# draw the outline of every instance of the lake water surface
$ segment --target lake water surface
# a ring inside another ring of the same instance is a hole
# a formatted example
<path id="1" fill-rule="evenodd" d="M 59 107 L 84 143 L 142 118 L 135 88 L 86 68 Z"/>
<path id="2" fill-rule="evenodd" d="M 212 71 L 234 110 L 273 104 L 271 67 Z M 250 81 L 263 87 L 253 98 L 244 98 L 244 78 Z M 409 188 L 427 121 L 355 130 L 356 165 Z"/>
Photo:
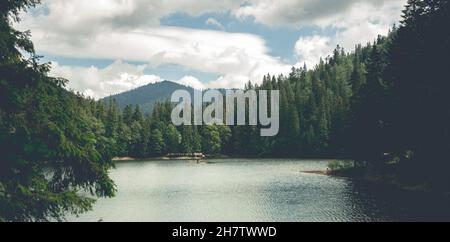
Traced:
<path id="1" fill-rule="evenodd" d="M 349 179 L 302 173 L 301 171 L 326 169 L 328 162 L 319 160 L 283 160 L 265 159 L 259 160 L 227 159 L 225 160 L 212 160 L 208 163 L 199 164 L 187 161 L 140 161 L 119 163 L 111 175 L 118 187 L 117 197 L 109 199 L 100 199 L 96 204 L 93 211 L 76 218 L 69 218 L 69 221 L 138 221 L 161 222 L 217 222 L 226 221 L 263 222 L 318 221 L 421 221 L 450 220 L 450 203 L 440 198 L 425 198 L 382 187 L 376 187 Z"/>

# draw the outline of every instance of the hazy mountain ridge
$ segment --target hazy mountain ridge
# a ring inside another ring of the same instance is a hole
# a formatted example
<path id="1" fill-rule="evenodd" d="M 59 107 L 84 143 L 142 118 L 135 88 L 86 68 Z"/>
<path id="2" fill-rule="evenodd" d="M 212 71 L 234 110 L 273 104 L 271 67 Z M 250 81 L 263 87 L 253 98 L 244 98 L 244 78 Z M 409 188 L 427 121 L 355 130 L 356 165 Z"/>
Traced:
<path id="1" fill-rule="evenodd" d="M 140 105 L 141 111 L 147 114 L 152 112 L 154 107 L 157 102 L 164 102 L 170 99 L 173 93 L 178 90 L 184 90 L 188 91 L 193 98 L 194 92 L 199 91 L 199 90 L 170 81 L 165 80 L 165 81 L 150 84 L 117 94 L 102 99 L 105 103 L 109 102 L 110 98 L 116 100 L 117 106 L 122 110 L 128 105 L 133 105 L 131 106 Z M 227 89 L 219 88 L 212 90 L 217 90 L 225 95 L 227 90 L 237 90 L 235 89 Z"/>
<path id="2" fill-rule="evenodd" d="M 141 109 L 144 113 L 151 113 L 156 103 L 159 102 L 164 102 L 170 99 L 173 92 L 180 90 L 186 90 L 193 95 L 195 89 L 191 87 L 185 86 L 174 82 L 168 81 L 161 82 L 155 83 L 150 84 L 131 90 L 118 94 L 110 96 L 115 99 L 118 107 L 123 110 L 127 105 L 139 105 Z M 110 97 L 107 97 L 103 99 L 105 102 L 109 101 Z"/>

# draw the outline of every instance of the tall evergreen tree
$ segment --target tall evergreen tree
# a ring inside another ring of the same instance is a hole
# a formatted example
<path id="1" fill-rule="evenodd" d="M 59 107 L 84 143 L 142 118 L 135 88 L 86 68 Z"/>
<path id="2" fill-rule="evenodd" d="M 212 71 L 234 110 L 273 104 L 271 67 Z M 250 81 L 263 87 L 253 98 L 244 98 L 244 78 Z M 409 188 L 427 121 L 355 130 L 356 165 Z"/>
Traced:
<path id="1" fill-rule="evenodd" d="M 163 155 L 164 149 L 165 149 L 165 145 L 163 135 L 161 131 L 157 129 L 155 129 L 151 132 L 150 141 L 150 153 L 154 156 L 158 156 Z"/>
<path id="2" fill-rule="evenodd" d="M 86 105 L 83 98 L 65 90 L 66 80 L 49 77 L 50 65 L 40 64 L 32 43 L 27 32 L 21 32 L 14 29 L 12 21 L 19 21 L 18 13 L 41 2 L 36 0 L 7 0 L 0 3 L 0 145 L 5 152 L 0 162 L 0 221 L 34 221 L 63 220 L 67 213 L 79 214 L 91 209 L 95 199 L 81 195 L 80 191 L 88 191 L 92 196 L 109 197 L 114 195 L 115 189 L 113 182 L 108 176 L 108 171 L 113 165 L 111 158 L 111 146 L 106 138 L 102 120 L 92 116 L 91 110 L 83 109 Z M 30 57 L 25 57 L 23 53 Z"/>

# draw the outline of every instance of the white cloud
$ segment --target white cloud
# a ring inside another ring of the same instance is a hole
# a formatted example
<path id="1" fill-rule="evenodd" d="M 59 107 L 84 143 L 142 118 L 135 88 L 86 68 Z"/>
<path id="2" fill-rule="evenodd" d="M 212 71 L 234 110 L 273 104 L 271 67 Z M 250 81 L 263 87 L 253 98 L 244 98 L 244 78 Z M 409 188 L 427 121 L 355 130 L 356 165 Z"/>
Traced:
<path id="1" fill-rule="evenodd" d="M 193 89 L 201 90 L 205 89 L 205 85 L 201 82 L 196 77 L 190 76 L 186 76 L 184 77 L 177 81 L 175 81 L 179 84 L 191 87 L 195 88 Z"/>
<path id="2" fill-rule="evenodd" d="M 154 67 L 163 64 L 174 64 L 182 66 L 188 69 L 197 70 L 207 73 L 213 73 L 227 77 L 245 76 L 246 81 L 241 83 L 240 88 L 249 80 L 256 82 L 260 81 L 263 75 L 272 69 L 278 71 L 274 74 L 289 72 L 290 66 L 279 59 L 271 56 L 265 42 L 261 37 L 249 34 L 237 33 L 229 33 L 211 30 L 202 30 L 172 27 L 156 27 L 131 31 L 111 30 L 107 32 L 101 32 L 91 35 L 88 41 L 81 45 L 76 42 L 68 41 L 57 32 L 53 32 L 36 27 L 33 31 L 33 40 L 38 50 L 49 55 L 74 58 L 103 59 L 148 62 Z"/>
<path id="3" fill-rule="evenodd" d="M 74 1 L 62 0 L 42 0 L 46 11 L 42 11 L 45 15 L 34 16 L 36 20 L 54 30 L 85 33 L 114 28 L 130 29 L 140 27 L 158 26 L 161 18 L 175 13 L 182 12 L 190 15 L 197 16 L 207 13 L 214 12 L 221 12 L 238 8 L 243 0 L 223 0 L 219 1 L 203 0 L 98 0 L 78 0 Z"/>
<path id="4" fill-rule="evenodd" d="M 165 79 L 157 75 L 147 75 L 144 72 L 148 65 L 135 65 L 124 62 L 119 59 L 110 65 L 104 68 L 98 68 L 93 66 L 89 67 L 78 67 L 62 65 L 56 62 L 52 62 L 52 67 L 50 75 L 56 77 L 61 77 L 70 80 L 67 88 L 81 93 L 87 96 L 97 99 L 120 93 L 149 84 L 164 81 Z M 178 80 L 171 80 L 174 82 L 183 85 L 192 87 L 198 90 L 203 90 L 211 88 L 242 88 L 243 83 L 248 83 L 248 75 L 228 74 L 213 80 L 208 80 L 208 82 L 204 83 L 194 76 L 184 76 Z M 257 77 L 257 80 L 262 80 L 264 71 L 270 71 L 273 69 L 265 69 L 263 70 L 255 70 L 262 75 Z M 273 73 L 277 73 L 286 72 L 287 74 L 288 69 L 280 69 L 278 70 L 273 70 Z"/>
<path id="5" fill-rule="evenodd" d="M 40 15 L 35 18 L 52 28 L 61 31 L 66 30 L 84 32 L 93 32 L 107 28 L 122 28 L 126 29 L 140 27 L 158 26 L 161 18 L 180 12 L 195 16 L 210 13 L 225 13 L 229 12 L 233 15 L 240 18 L 251 18 L 260 23 L 271 26 L 284 26 L 329 25 L 333 23 L 335 19 L 346 15 L 349 9 L 358 4 L 362 4 L 377 7 L 392 3 L 399 4 L 405 4 L 407 0 L 278 0 L 223 0 L 219 1 L 207 0 L 101 0 L 94 1 L 90 0 L 65 1 L 61 0 L 43 0 L 46 10 L 47 16 Z"/>
<path id="6" fill-rule="evenodd" d="M 313 68 L 320 61 L 320 57 L 324 58 L 330 54 L 330 50 L 333 48 L 330 37 L 318 36 L 320 35 L 314 35 L 316 36 L 302 37 L 296 42 L 295 47 L 296 54 L 301 64 L 305 63 L 309 68 Z"/>
<path id="7" fill-rule="evenodd" d="M 377 6 L 361 2 L 355 4 L 347 10 L 345 15 L 337 16 L 328 24 L 337 32 L 332 35 L 323 35 L 303 36 L 298 39 L 295 46 L 295 51 L 299 62 L 297 66 L 306 62 L 309 68 L 317 64 L 321 57 L 324 58 L 331 54 L 338 44 L 347 51 L 353 50 L 356 44 L 364 44 L 374 41 L 378 35 L 386 35 L 391 27 L 400 20 L 400 12 L 402 8 L 402 1 L 384 1 L 381 5 Z"/>
<path id="8" fill-rule="evenodd" d="M 146 62 L 153 67 L 163 64 L 175 64 L 189 69 L 216 74 L 221 77 L 203 84 L 194 77 L 186 77 L 180 81 L 194 86 L 215 87 L 243 87 L 248 80 L 259 82 L 264 74 L 288 73 L 291 65 L 270 54 L 264 39 L 258 36 L 250 34 L 160 26 L 160 19 L 175 13 L 185 13 L 192 16 L 198 16 L 209 13 L 228 13 L 241 19 L 249 19 L 268 26 L 287 26 L 295 28 L 306 26 L 314 26 L 333 30 L 335 34 L 304 36 L 300 37 L 295 47 L 295 53 L 299 58 L 299 62 L 316 63 L 320 57 L 326 56 L 338 43 L 349 50 L 357 43 L 371 41 L 378 34 L 386 33 L 391 24 L 399 19 L 401 7 L 407 0 L 228 0 L 217 1 L 207 0 L 79 0 L 75 1 L 43 0 L 43 10 L 22 16 L 23 22 L 17 26 L 21 29 L 31 29 L 34 42 L 39 53 L 61 57 L 134 61 Z M 108 70 L 94 67 L 84 68 L 55 65 L 53 72 L 73 77 L 71 87 L 97 97 L 124 90 L 126 88 L 158 80 L 159 76 L 147 76 L 142 73 L 147 66 L 128 66 L 128 70 L 123 70 L 127 64 L 120 61 Z M 223 24 L 211 17 L 205 23 L 223 30 Z"/>
<path id="9" fill-rule="evenodd" d="M 341 17 L 335 20 L 332 26 L 339 30 L 338 31 L 335 37 L 335 44 L 339 44 L 348 50 L 352 49 L 354 45 L 360 43 L 364 44 L 372 41 L 379 35 L 386 35 L 394 23 L 398 23 L 401 18 L 401 10 L 405 1 L 388 1 L 380 6 L 374 6 L 362 4 L 356 4 L 349 10 L 347 15 Z"/>
<path id="10" fill-rule="evenodd" d="M 59 63 L 52 63 L 51 75 L 57 77 L 65 78 L 69 80 L 68 89 L 77 91 L 94 98 L 100 98 L 132 89 L 145 85 L 161 81 L 159 76 L 144 74 L 145 65 L 132 65 L 119 60 L 102 69 L 95 67 L 76 67 L 60 65 Z"/>
<path id="11" fill-rule="evenodd" d="M 120 93 L 149 84 L 163 81 L 166 80 L 157 75 L 148 75 L 143 73 L 147 65 L 135 65 L 124 62 L 120 60 L 118 60 L 105 68 L 89 67 L 77 67 L 61 65 L 53 61 L 50 75 L 56 77 L 61 77 L 70 80 L 67 88 L 81 93 L 87 96 L 97 99 Z M 191 76 L 184 76 L 178 80 L 174 80 L 174 82 L 183 85 L 192 87 L 198 90 L 203 90 L 207 88 L 212 88 L 211 83 L 203 84 L 198 78 Z"/>
<path id="12" fill-rule="evenodd" d="M 348 17 L 349 11 L 357 5 L 363 5 L 378 8 L 387 4 L 391 4 L 402 5 L 406 3 L 406 0 L 324 0 L 248 0 L 247 3 L 234 11 L 235 16 L 245 19 L 250 18 L 257 22 L 270 26 L 290 26 L 295 27 L 312 26 L 310 25 L 325 27 L 332 25 L 339 19 L 343 17 Z M 363 11 L 361 14 L 365 14 L 375 16 L 373 13 Z"/>
<path id="13" fill-rule="evenodd" d="M 225 29 L 224 28 L 224 27 L 219 21 L 214 18 L 208 18 L 205 23 L 207 25 L 214 26 L 221 30 Z"/>

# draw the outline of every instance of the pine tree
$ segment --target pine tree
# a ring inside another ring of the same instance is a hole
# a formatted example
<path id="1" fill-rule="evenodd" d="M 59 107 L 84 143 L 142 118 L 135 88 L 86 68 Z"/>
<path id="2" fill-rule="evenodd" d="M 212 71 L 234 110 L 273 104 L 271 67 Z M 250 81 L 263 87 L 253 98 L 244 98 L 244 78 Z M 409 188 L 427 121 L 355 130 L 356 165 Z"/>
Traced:
<path id="1" fill-rule="evenodd" d="M 180 146 L 179 148 L 182 139 L 181 135 L 173 124 L 169 124 L 166 128 L 164 134 L 164 139 L 166 146 L 167 153 L 175 153 L 179 152 Z"/>
<path id="2" fill-rule="evenodd" d="M 217 126 L 206 126 L 203 128 L 202 137 L 202 143 L 203 151 L 208 154 L 219 154 L 222 148 L 222 143 L 219 130 Z"/>
<path id="3" fill-rule="evenodd" d="M 126 125 L 130 127 L 134 120 L 133 119 L 133 109 L 131 105 L 127 105 L 124 109 L 123 114 L 123 120 Z"/>
<path id="4" fill-rule="evenodd" d="M 157 129 L 156 129 L 152 131 L 150 138 L 150 152 L 153 156 L 157 156 L 162 155 L 163 152 L 165 148 L 165 145 L 163 135 L 161 131 Z"/>
<path id="5" fill-rule="evenodd" d="M 144 120 L 144 118 L 139 106 L 140 105 L 136 105 L 133 113 L 132 118 L 133 122 L 135 122 L 142 123 Z"/>
<path id="6" fill-rule="evenodd" d="M 193 130 L 192 142 L 192 146 L 193 152 L 201 153 L 202 151 L 202 142 L 201 144 L 202 139 L 199 133 L 197 126 L 193 126 L 192 130 Z"/>
<path id="7" fill-rule="evenodd" d="M 2 1 L 0 6 L 0 145 L 5 152 L 0 161 L 0 221 L 62 221 L 67 213 L 80 214 L 91 209 L 95 201 L 92 197 L 112 197 L 115 192 L 115 185 L 108 175 L 108 171 L 113 165 L 111 158 L 113 148 L 105 133 L 103 115 L 93 116 L 91 108 L 87 109 L 85 98 L 67 91 L 65 87 L 67 80 L 49 77 L 50 65 L 41 63 L 35 52 L 29 33 L 16 31 L 13 27 L 13 21 L 19 21 L 18 13 L 41 2 L 36 0 L 15 0 L 11 1 Z M 92 196 L 81 195 L 80 191 L 86 192 Z"/>
<path id="8" fill-rule="evenodd" d="M 181 131 L 182 139 L 181 145 L 182 147 L 182 152 L 185 153 L 192 153 L 194 152 L 193 143 L 193 133 L 192 126 L 182 126 L 182 133 Z"/>
<path id="9" fill-rule="evenodd" d="M 118 118 L 119 114 L 117 108 L 117 106 L 115 102 L 116 101 L 111 98 L 110 97 L 107 115 L 105 123 L 106 133 L 106 137 L 115 139 L 117 135 L 118 122 Z"/>

